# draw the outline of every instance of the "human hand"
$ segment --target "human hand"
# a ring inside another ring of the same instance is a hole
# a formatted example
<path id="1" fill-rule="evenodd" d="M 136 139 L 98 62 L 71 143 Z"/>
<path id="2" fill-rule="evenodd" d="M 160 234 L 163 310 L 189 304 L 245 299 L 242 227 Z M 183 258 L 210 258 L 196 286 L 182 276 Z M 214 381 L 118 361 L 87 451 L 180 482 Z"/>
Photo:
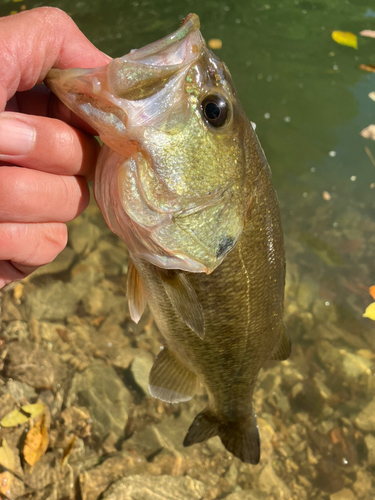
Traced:
<path id="1" fill-rule="evenodd" d="M 38 86 L 51 68 L 94 67 L 107 64 L 111 59 L 94 47 L 79 30 L 69 16 L 59 9 L 43 7 L 0 19 L 0 288 L 13 281 L 21 279 L 39 267 L 52 261 L 65 247 L 67 240 L 67 229 L 65 223 L 75 218 L 85 209 L 89 201 L 89 193 L 87 181 L 92 179 L 99 149 L 99 145 L 92 135 L 94 131 L 62 105 L 44 85 Z"/>

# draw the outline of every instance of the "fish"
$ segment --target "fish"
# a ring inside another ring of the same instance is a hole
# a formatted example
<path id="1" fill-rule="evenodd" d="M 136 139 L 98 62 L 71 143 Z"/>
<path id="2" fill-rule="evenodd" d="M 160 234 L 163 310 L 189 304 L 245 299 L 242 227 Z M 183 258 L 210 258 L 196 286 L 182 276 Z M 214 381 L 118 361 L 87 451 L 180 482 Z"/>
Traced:
<path id="1" fill-rule="evenodd" d="M 291 350 L 290 340 L 285 331 L 283 317 L 285 274 L 285 255 L 279 207 L 269 165 L 251 124 L 243 111 L 228 68 L 207 46 L 201 34 L 198 15 L 191 14 L 184 19 L 179 29 L 167 37 L 112 61 L 105 67 L 90 69 L 50 70 L 46 83 L 60 99 L 98 131 L 104 144 L 97 164 L 94 183 L 95 198 L 110 228 L 123 239 L 129 249 L 127 292 L 130 315 L 135 322 L 139 321 L 147 304 L 165 340 L 149 374 L 149 391 L 152 396 L 173 404 L 190 400 L 202 384 L 207 392 L 207 406 L 195 417 L 183 441 L 184 447 L 196 444 L 218 435 L 228 451 L 246 463 L 257 464 L 260 459 L 260 438 L 252 400 L 258 374 L 267 359 L 287 360 Z"/>

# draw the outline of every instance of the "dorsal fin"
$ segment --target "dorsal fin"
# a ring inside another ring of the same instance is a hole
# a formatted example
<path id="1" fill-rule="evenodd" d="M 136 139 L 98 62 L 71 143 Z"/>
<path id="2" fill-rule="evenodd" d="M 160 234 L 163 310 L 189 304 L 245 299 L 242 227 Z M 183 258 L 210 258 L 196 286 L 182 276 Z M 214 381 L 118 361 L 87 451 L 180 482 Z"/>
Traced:
<path id="1" fill-rule="evenodd" d="M 144 286 L 142 281 L 136 268 L 133 263 L 131 258 L 129 257 L 128 263 L 127 284 L 127 295 L 130 315 L 132 320 L 136 323 L 138 323 L 144 311 L 147 302 L 146 299 Z"/>
<path id="2" fill-rule="evenodd" d="M 204 316 L 202 307 L 192 285 L 184 272 L 172 270 L 165 270 L 159 269 L 159 273 L 165 290 L 172 304 L 175 308 L 180 316 L 187 325 L 190 328 L 203 340 L 205 333 Z"/>
<path id="3" fill-rule="evenodd" d="M 149 391 L 152 396 L 167 402 L 174 403 L 190 400 L 196 391 L 198 382 L 197 377 L 178 360 L 170 351 L 168 347 L 164 347 L 162 351 L 157 356 L 150 372 L 149 379 Z"/>

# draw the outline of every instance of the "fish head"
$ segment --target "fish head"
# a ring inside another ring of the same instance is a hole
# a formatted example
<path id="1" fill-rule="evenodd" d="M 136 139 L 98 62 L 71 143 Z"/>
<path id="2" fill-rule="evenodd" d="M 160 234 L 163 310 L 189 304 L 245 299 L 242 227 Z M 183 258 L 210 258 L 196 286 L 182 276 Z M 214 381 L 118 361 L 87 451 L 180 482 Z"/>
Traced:
<path id="1" fill-rule="evenodd" d="M 132 254 L 163 268 L 210 273 L 219 265 L 238 240 L 243 230 L 249 195 L 247 175 L 250 159 L 249 144 L 256 139 L 250 123 L 243 111 L 226 65 L 208 49 L 200 32 L 198 15 L 191 14 L 183 22 L 180 28 L 169 36 L 120 58 L 114 59 L 105 67 L 86 70 L 51 70 L 45 82 L 70 108 L 97 130 L 104 144 L 97 166 L 94 184 L 95 197 L 111 229 L 124 240 Z"/>

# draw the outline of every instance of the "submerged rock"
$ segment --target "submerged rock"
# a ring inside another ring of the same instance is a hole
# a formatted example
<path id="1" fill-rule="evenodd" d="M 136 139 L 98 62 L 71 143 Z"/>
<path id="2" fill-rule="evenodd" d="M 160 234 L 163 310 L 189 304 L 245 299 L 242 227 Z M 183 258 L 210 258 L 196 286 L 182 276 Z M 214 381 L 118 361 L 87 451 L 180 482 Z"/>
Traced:
<path id="1" fill-rule="evenodd" d="M 93 423 L 93 432 L 98 434 L 102 440 L 106 435 L 112 432 L 118 437 L 122 435 L 128 420 L 128 411 L 132 400 L 131 395 L 114 369 L 102 362 L 97 361 L 93 363 L 86 369 L 82 373 L 78 373 L 74 376 L 67 400 L 67 406 L 84 406 L 89 410 Z"/>
<path id="2" fill-rule="evenodd" d="M 157 477 L 141 475 L 130 476 L 119 481 L 112 485 L 104 495 L 103 500 L 170 500 L 202 500 L 208 488 L 201 482 L 193 479 L 188 476 L 181 477 L 161 476 Z"/>
<path id="3" fill-rule="evenodd" d="M 356 426 L 362 430 L 367 431 L 375 431 L 375 396 L 372 401 L 359 413 L 355 420 Z"/>

